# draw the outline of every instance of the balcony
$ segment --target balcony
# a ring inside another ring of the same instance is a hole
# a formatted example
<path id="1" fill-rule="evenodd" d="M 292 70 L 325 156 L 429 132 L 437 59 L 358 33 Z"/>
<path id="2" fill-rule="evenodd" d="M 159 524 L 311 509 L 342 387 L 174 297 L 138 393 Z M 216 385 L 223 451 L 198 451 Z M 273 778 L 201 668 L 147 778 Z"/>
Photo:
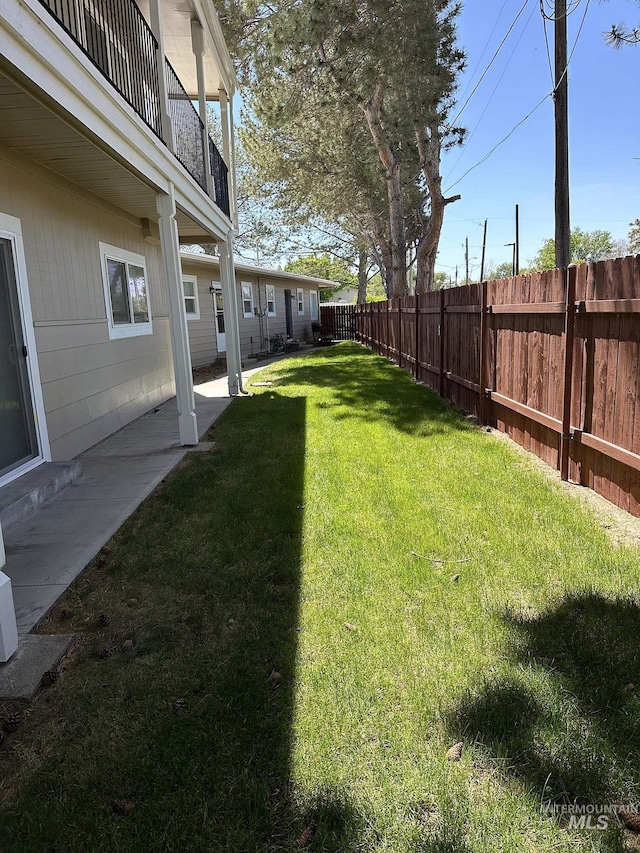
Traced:
<path id="1" fill-rule="evenodd" d="M 158 42 L 135 0 L 39 0 L 66 31 L 96 67 L 159 139 L 167 145 L 163 132 L 161 89 Z M 189 95 L 169 62 L 165 57 L 165 74 L 167 97 L 167 112 L 171 125 L 176 157 L 205 193 L 213 186 L 212 198 L 226 216 L 230 216 L 228 169 L 219 151 L 207 133 Z M 214 179 L 209 183 L 207 173 Z"/>

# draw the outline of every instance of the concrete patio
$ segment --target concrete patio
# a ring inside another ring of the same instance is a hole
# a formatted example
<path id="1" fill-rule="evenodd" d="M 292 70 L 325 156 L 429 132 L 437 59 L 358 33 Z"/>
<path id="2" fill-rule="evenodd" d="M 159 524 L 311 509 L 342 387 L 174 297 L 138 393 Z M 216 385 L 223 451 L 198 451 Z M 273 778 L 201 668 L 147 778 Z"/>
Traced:
<path id="1" fill-rule="evenodd" d="M 35 626 L 87 564 L 137 507 L 184 457 L 189 449 L 179 445 L 176 403 L 173 399 L 138 419 L 77 457 L 81 472 L 79 478 L 20 522 L 4 533 L 7 563 L 3 571 L 11 578 L 19 634 L 22 638 Z M 228 394 L 226 376 L 196 387 L 195 392 L 199 432 L 201 438 L 232 401 Z"/>
<path id="2" fill-rule="evenodd" d="M 209 449 L 202 443 L 189 449 L 179 444 L 177 408 L 175 398 L 138 419 L 82 454 L 70 464 L 52 464 L 53 472 L 41 477 L 44 502 L 41 507 L 29 496 L 22 498 L 24 519 L 5 530 L 6 564 L 3 571 L 11 578 L 19 638 L 19 648 L 7 664 L 0 664 L 0 698 L 29 698 L 38 688 L 44 672 L 56 667 L 73 642 L 72 636 L 45 637 L 30 633 L 80 573 L 137 507 L 189 452 Z M 195 387 L 196 409 L 200 439 L 233 400 L 228 395 L 227 376 Z M 62 490 L 51 497 L 49 490 L 52 476 L 61 481 Z M 31 481 L 27 486 L 30 490 L 38 480 L 37 470 L 25 476 Z M 30 499 L 34 501 L 34 509 L 28 506 Z M 10 505 L 3 508 L 11 514 Z"/>

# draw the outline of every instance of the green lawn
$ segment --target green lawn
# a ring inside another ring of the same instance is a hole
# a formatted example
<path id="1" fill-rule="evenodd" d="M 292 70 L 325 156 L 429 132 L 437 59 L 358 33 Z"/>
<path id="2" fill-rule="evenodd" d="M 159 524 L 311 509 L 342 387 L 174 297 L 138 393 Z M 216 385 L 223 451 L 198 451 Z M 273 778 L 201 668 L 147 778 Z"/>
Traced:
<path id="1" fill-rule="evenodd" d="M 38 695 L 19 730 L 2 745 L 1 852 L 140 851 L 284 851 L 297 849 L 304 828 L 316 823 L 310 851 L 406 851 L 412 853 L 503 851 L 617 851 L 625 849 L 622 831 L 573 830 L 541 814 L 541 803 L 640 803 L 640 560 L 635 550 L 613 547 L 598 521 L 517 452 L 474 426 L 395 366 L 352 343 L 276 364 L 257 375 L 251 396 L 234 403 L 212 431 L 214 451 L 192 454 L 123 527 L 103 559 L 94 563 L 51 615 L 42 631 L 77 632 L 81 639 L 77 653 L 55 684 Z M 457 741 L 465 742 L 460 762 L 448 762 L 446 752 Z"/>

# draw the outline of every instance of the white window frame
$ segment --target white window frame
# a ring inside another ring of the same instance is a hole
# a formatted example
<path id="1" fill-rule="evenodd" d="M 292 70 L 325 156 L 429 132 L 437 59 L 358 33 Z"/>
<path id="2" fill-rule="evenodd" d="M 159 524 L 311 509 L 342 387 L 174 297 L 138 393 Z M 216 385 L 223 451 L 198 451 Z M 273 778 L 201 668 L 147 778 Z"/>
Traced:
<path id="1" fill-rule="evenodd" d="M 198 282 L 196 276 L 184 275 L 182 278 L 183 294 L 183 298 L 185 306 L 185 314 L 188 321 L 200 319 L 199 297 L 198 290 Z M 193 297 L 186 295 L 184 288 L 186 281 L 193 284 L 194 293 Z M 186 300 L 189 299 L 194 299 L 194 312 L 187 311 Z"/>
<path id="2" fill-rule="evenodd" d="M 252 282 L 241 281 L 241 300 L 243 315 L 244 319 L 253 318 L 254 316 L 254 303 L 253 286 Z M 245 299 L 244 290 L 245 286 L 249 288 L 250 299 L 251 309 L 249 313 L 245 309 Z"/>
<path id="3" fill-rule="evenodd" d="M 304 310 L 304 288 L 297 288 L 297 310 L 298 316 L 304 316 L 305 311 Z"/>
<path id="4" fill-rule="evenodd" d="M 149 335 L 153 334 L 152 314 L 149 287 L 149 281 L 145 257 L 111 245 L 100 242 L 99 246 L 109 338 L 112 340 Z M 107 264 L 107 259 L 126 264 L 133 264 L 142 268 L 145 278 L 147 303 L 148 321 L 144 323 L 114 324 Z"/>
<path id="5" fill-rule="evenodd" d="M 318 291 L 309 291 L 309 310 L 310 318 L 311 322 L 319 322 L 320 315 L 319 306 L 319 295 Z M 313 316 L 311 296 L 315 296 L 315 317 Z"/>
<path id="6" fill-rule="evenodd" d="M 27 364 L 39 452 L 38 456 L 18 469 L 14 469 L 0 479 L 0 487 L 16 479 L 45 461 L 52 461 L 43 393 L 40 376 L 39 365 L 26 265 L 26 255 L 22 231 L 21 220 L 11 215 L 0 212 L 0 236 L 12 242 L 16 281 L 24 337 L 28 352 Z"/>
<path id="7" fill-rule="evenodd" d="M 267 317 L 276 317 L 276 286 L 268 283 L 265 287 L 265 300 L 267 312 Z M 273 311 L 269 311 L 269 302 L 273 302 Z M 269 294 L 270 290 L 272 294 L 272 298 L 270 300 Z"/>

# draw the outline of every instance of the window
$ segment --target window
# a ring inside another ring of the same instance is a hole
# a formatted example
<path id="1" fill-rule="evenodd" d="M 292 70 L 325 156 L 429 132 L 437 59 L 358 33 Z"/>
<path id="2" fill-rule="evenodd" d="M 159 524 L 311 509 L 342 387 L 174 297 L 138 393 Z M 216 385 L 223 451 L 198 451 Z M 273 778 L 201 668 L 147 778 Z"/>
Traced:
<path id="1" fill-rule="evenodd" d="M 313 322 L 317 322 L 319 318 L 318 315 L 318 293 L 311 290 L 309 294 L 310 314 L 310 320 Z"/>
<path id="2" fill-rule="evenodd" d="M 302 288 L 297 288 L 297 307 L 298 315 L 304 315 L 304 292 Z"/>
<path id="3" fill-rule="evenodd" d="M 110 339 L 152 334 L 152 324 L 148 293 L 147 277 L 144 257 L 100 242 L 100 248 L 109 334 Z"/>
<path id="4" fill-rule="evenodd" d="M 272 317 L 276 317 L 275 292 L 275 285 L 266 285 L 266 296 L 267 316 Z"/>
<path id="5" fill-rule="evenodd" d="M 253 293 L 253 286 L 251 283 L 243 282 L 241 284 L 243 315 L 244 318 L 251 318 L 254 316 Z"/>
<path id="6" fill-rule="evenodd" d="M 183 277 L 183 290 L 185 306 L 185 312 L 188 320 L 200 319 L 198 294 L 196 277 Z"/>

